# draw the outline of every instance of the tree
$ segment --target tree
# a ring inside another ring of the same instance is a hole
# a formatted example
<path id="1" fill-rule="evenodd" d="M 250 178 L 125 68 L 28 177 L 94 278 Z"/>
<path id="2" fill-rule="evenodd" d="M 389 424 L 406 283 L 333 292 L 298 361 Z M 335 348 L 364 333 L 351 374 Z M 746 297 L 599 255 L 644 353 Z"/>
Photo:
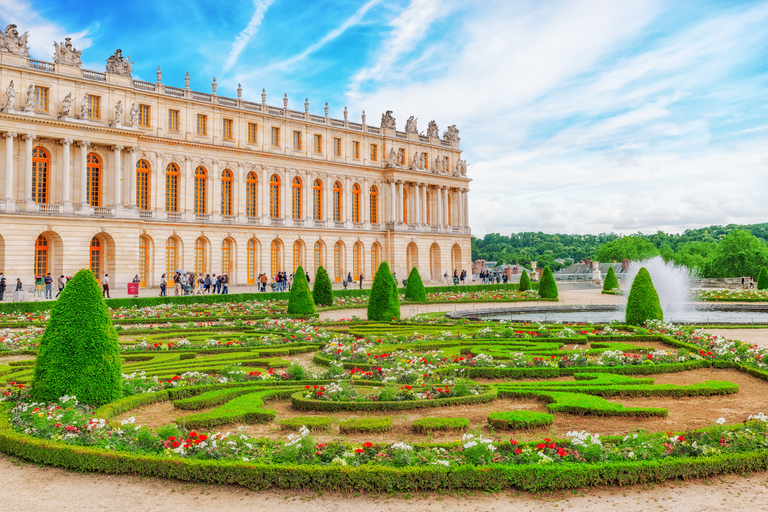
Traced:
<path id="1" fill-rule="evenodd" d="M 756 276 L 762 266 L 768 266 L 768 248 L 764 242 L 753 235 L 748 231 L 738 229 L 725 236 L 719 244 L 705 271 L 707 277 L 721 277 Z"/>
<path id="2" fill-rule="evenodd" d="M 659 251 L 654 244 L 637 236 L 626 236 L 619 239 L 608 242 L 601 246 L 595 253 L 595 260 L 602 262 L 620 261 L 624 259 L 638 261 L 651 258 L 655 256 L 659 255 Z"/>
<path id="3" fill-rule="evenodd" d="M 121 361 L 117 335 L 112 323 L 109 310 L 104 300 L 98 283 L 90 270 L 82 269 L 68 282 L 52 310 L 50 319 L 41 340 L 32 385 L 32 393 L 35 400 L 54 401 L 65 395 L 75 396 L 83 403 L 100 406 L 122 397 Z"/>
<path id="4" fill-rule="evenodd" d="M 553 275 L 549 267 L 545 265 L 542 275 L 539 286 L 539 296 L 542 298 L 558 298 L 558 289 Z"/>
<path id="5" fill-rule="evenodd" d="M 320 306 L 333 306 L 333 292 L 331 283 L 327 272 L 322 265 L 317 270 L 312 294 L 315 305 Z"/>
<path id="6" fill-rule="evenodd" d="M 765 266 L 761 267 L 757 282 L 757 289 L 759 290 L 768 289 L 768 270 Z"/>
<path id="7" fill-rule="evenodd" d="M 612 266 L 609 269 L 604 282 L 603 291 L 610 291 L 619 288 L 619 284 L 614 270 Z"/>
<path id="8" fill-rule="evenodd" d="M 419 273 L 416 267 L 413 267 L 408 277 L 405 293 L 405 300 L 418 301 L 423 302 L 427 300 L 427 294 Z"/>
<path id="9" fill-rule="evenodd" d="M 376 321 L 386 321 L 388 322 L 394 319 L 400 320 L 400 308 L 396 283 L 393 277 L 387 262 L 382 262 L 379 267 L 375 275 L 372 285 L 367 312 L 368 319 Z"/>
<path id="10" fill-rule="evenodd" d="M 303 267 L 299 266 L 296 270 L 292 287 L 289 296 L 287 311 L 288 314 L 303 315 L 310 315 L 315 313 L 315 306 L 312 294 L 309 287 Z"/>
<path id="11" fill-rule="evenodd" d="M 625 322 L 629 325 L 641 326 L 653 319 L 663 320 L 663 314 L 658 295 L 653 284 L 650 274 L 643 266 L 634 279 L 630 291 L 625 312 Z"/>
<path id="12" fill-rule="evenodd" d="M 526 269 L 523 269 L 523 272 L 521 276 L 518 289 L 520 290 L 518 291 L 525 291 L 531 289 L 531 283 Z"/>

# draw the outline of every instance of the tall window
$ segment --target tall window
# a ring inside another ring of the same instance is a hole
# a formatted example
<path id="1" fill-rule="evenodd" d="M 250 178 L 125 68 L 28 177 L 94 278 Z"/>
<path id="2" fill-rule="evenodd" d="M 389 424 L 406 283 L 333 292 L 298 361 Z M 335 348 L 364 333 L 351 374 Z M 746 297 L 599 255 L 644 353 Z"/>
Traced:
<path id="1" fill-rule="evenodd" d="M 324 245 L 322 241 L 318 240 L 314 246 L 314 257 L 315 273 L 320 266 L 324 266 Z"/>
<path id="2" fill-rule="evenodd" d="M 278 127 L 272 127 L 271 130 L 271 145 L 274 147 L 279 147 L 280 143 L 280 128 Z"/>
<path id="3" fill-rule="evenodd" d="M 49 246 L 47 238 L 43 235 L 39 235 L 36 241 L 35 248 L 35 276 L 45 276 L 48 272 L 48 250 Z"/>
<path id="4" fill-rule="evenodd" d="M 375 185 L 370 187 L 370 223 L 378 223 L 378 190 Z M 376 271 L 373 268 L 372 271 Z"/>
<path id="5" fill-rule="evenodd" d="M 294 177 L 292 181 L 292 219 L 298 220 L 302 218 L 301 214 L 302 206 L 302 183 L 300 177 Z"/>
<path id="6" fill-rule="evenodd" d="M 360 143 L 357 141 L 353 141 L 353 149 L 352 147 L 353 153 L 353 158 L 355 159 L 359 159 L 360 157 Z"/>
<path id="7" fill-rule="evenodd" d="M 203 114 L 197 114 L 197 135 L 202 136 L 207 136 L 207 116 Z"/>
<path id="8" fill-rule="evenodd" d="M 232 247 L 232 243 L 230 239 L 224 239 L 222 243 L 222 273 L 226 274 L 230 274 L 232 266 L 232 258 L 231 253 Z"/>
<path id="9" fill-rule="evenodd" d="M 98 96 L 89 95 L 87 95 L 88 101 L 87 100 L 88 106 L 88 119 L 100 119 L 100 97 Z"/>
<path id="10" fill-rule="evenodd" d="M 360 217 L 360 198 L 361 190 L 359 184 L 354 184 L 352 191 L 352 220 L 355 224 L 361 222 Z"/>
<path id="11" fill-rule="evenodd" d="M 255 284 L 256 280 L 256 243 L 257 243 L 255 239 L 249 239 L 247 246 L 247 284 Z"/>
<path id="12" fill-rule="evenodd" d="M 279 202 L 280 196 L 280 178 L 275 174 L 271 176 L 270 183 L 270 218 L 276 219 L 280 217 L 280 206 Z"/>
<path id="13" fill-rule="evenodd" d="M 371 274 L 373 275 L 377 271 L 380 264 L 380 260 L 381 250 L 379 243 L 375 242 L 371 248 Z"/>
<path id="14" fill-rule="evenodd" d="M 257 125 L 254 123 L 248 123 L 248 143 L 255 144 L 256 142 L 257 129 Z"/>
<path id="15" fill-rule="evenodd" d="M 178 212 L 178 199 L 179 177 L 179 168 L 175 163 L 171 163 L 167 166 L 166 173 L 166 186 L 165 209 L 168 212 Z M 168 276 L 171 277 L 172 274 Z"/>
<path id="16" fill-rule="evenodd" d="M 334 138 L 334 156 L 341 156 L 341 138 Z"/>
<path id="17" fill-rule="evenodd" d="M 34 110 L 39 111 L 48 111 L 49 90 L 47 87 L 35 86 L 34 91 Z"/>
<path id="18" fill-rule="evenodd" d="M 314 152 L 319 154 L 322 153 L 322 135 L 320 134 L 315 134 L 314 137 Z"/>
<path id="19" fill-rule="evenodd" d="M 90 243 L 90 269 L 96 279 L 100 282 L 101 270 L 101 243 L 97 237 L 93 237 Z"/>
<path id="20" fill-rule="evenodd" d="M 322 183 L 319 179 L 315 179 L 313 186 L 313 219 L 317 221 L 322 220 Z"/>
<path id="21" fill-rule="evenodd" d="M 222 173 L 221 180 L 221 215 L 232 216 L 232 184 L 233 178 L 232 173 L 229 169 L 225 169 Z"/>
<path id="22" fill-rule="evenodd" d="M 229 119 L 223 119 L 223 133 L 222 138 L 225 140 L 233 140 L 233 120 Z"/>
<path id="23" fill-rule="evenodd" d="M 174 132 L 179 132 L 179 110 L 169 109 L 168 130 Z"/>
<path id="24" fill-rule="evenodd" d="M 196 239 L 195 246 L 195 273 L 199 276 L 205 274 L 207 269 L 206 254 L 206 240 L 201 237 Z"/>
<path id="25" fill-rule="evenodd" d="M 139 106 L 139 110 L 138 125 L 141 127 L 150 127 L 150 106 L 141 104 Z"/>
<path id="26" fill-rule="evenodd" d="M 270 251 L 270 265 L 271 277 L 275 278 L 274 277 L 278 272 L 282 271 L 282 242 L 278 239 L 272 240 Z"/>
<path id="27" fill-rule="evenodd" d="M 136 203 L 140 210 L 149 210 L 149 178 L 150 170 L 148 162 L 142 159 L 137 162 L 137 173 L 136 177 L 137 181 L 136 186 Z"/>
<path id="28" fill-rule="evenodd" d="M 205 214 L 206 212 L 207 172 L 205 168 L 201 166 L 198 166 L 195 172 L 194 183 L 194 214 Z"/>
<path id="29" fill-rule="evenodd" d="M 371 144 L 370 147 L 370 160 L 374 162 L 378 160 L 378 149 L 376 144 Z"/>
<path id="30" fill-rule="evenodd" d="M 424 168 L 425 170 L 429 168 L 429 157 L 427 153 L 422 153 L 424 161 Z"/>
<path id="31" fill-rule="evenodd" d="M 101 165 L 101 159 L 95 154 L 91 153 L 87 155 L 87 196 L 89 205 L 95 207 L 99 207 L 100 205 Z"/>
<path id="32" fill-rule="evenodd" d="M 343 245 L 342 241 L 338 241 L 334 247 L 334 276 L 335 282 L 340 282 L 344 277 L 342 267 Z"/>
<path id="33" fill-rule="evenodd" d="M 304 266 L 304 247 L 303 242 L 298 240 L 294 242 L 293 249 L 293 272 L 295 273 L 299 266 Z"/>
<path id="34" fill-rule="evenodd" d="M 341 222 L 341 209 L 342 195 L 341 197 L 342 190 L 340 182 L 336 181 L 334 184 L 333 193 L 333 217 L 335 222 Z"/>
<path id="35" fill-rule="evenodd" d="M 148 237 L 143 235 L 139 237 L 139 251 L 138 272 L 140 280 L 140 287 L 146 287 L 148 282 L 149 268 L 148 261 L 149 263 L 149 245 L 150 245 Z"/>
<path id="36" fill-rule="evenodd" d="M 179 268 L 178 251 L 178 242 L 176 238 L 172 237 L 167 239 L 166 252 L 166 276 L 169 282 L 172 282 L 175 270 Z"/>
<path id="37" fill-rule="evenodd" d="M 362 256 L 363 248 L 361 242 L 356 242 L 353 246 L 353 279 L 358 280 L 362 272 Z"/>
<path id="38" fill-rule="evenodd" d="M 246 215 L 249 217 L 256 217 L 257 178 L 255 172 L 252 171 L 247 174 L 246 181 Z"/>
<path id="39" fill-rule="evenodd" d="M 399 149 L 398 152 L 398 164 L 402 166 L 403 165 L 405 165 L 405 150 L 403 149 Z"/>
<path id="40" fill-rule="evenodd" d="M 302 132 L 300 131 L 294 131 L 293 134 L 293 149 L 296 150 L 301 150 L 302 148 Z"/>
<path id="41" fill-rule="evenodd" d="M 37 147 L 32 150 L 32 198 L 37 203 L 45 204 L 48 203 L 48 180 L 50 164 L 50 159 L 48 154 L 43 148 Z"/>

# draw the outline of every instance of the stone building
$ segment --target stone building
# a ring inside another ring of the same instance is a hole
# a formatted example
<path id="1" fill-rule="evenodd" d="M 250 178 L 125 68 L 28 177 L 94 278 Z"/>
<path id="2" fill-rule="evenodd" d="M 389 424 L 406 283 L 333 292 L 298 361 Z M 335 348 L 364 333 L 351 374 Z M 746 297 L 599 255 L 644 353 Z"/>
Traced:
<path id="1" fill-rule="evenodd" d="M 56 276 L 89 267 L 97 274 L 109 273 L 118 286 L 139 274 L 143 286 L 158 287 L 161 274 L 179 270 L 228 274 L 233 285 L 251 284 L 260 272 L 292 271 L 301 264 L 312 276 L 319 265 L 325 266 L 334 281 L 350 274 L 370 279 L 380 261 L 388 261 L 402 277 L 415 265 L 425 279 L 438 281 L 446 270 L 469 268 L 468 180 L 455 125 L 448 128 L 441 139 L 435 122 L 430 122 L 426 135 L 418 132 L 413 116 L 399 132 L 391 112 L 383 113 L 380 125 L 368 125 L 364 111 L 360 122 L 333 118 L 312 113 L 306 100 L 301 111 L 290 109 L 287 94 L 280 107 L 270 106 L 262 89 L 261 103 L 244 100 L 239 86 L 236 99 L 217 95 L 215 78 L 210 93 L 192 91 L 188 72 L 183 89 L 163 84 L 159 66 L 156 83 L 133 79 L 130 61 L 118 50 L 107 59 L 105 72 L 82 69 L 80 54 L 69 41 L 55 45 L 53 63 L 29 59 L 25 35 L 9 24 L 0 42 L 0 144 L 0 164 L 5 172 L 0 184 L 0 269 L 8 276 L 26 279 L 49 272 Z"/>

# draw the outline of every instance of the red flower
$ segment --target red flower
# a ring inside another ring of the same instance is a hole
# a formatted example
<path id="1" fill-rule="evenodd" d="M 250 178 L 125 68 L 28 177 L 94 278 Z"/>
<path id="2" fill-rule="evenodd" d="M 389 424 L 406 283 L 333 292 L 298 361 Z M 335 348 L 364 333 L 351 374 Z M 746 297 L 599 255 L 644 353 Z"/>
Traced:
<path id="1" fill-rule="evenodd" d="M 327 445 L 324 443 L 319 443 L 317 446 L 318 449 L 322 449 Z"/>
<path id="2" fill-rule="evenodd" d="M 189 433 L 189 437 L 193 438 L 197 437 L 197 433 L 194 431 L 193 431 Z"/>
<path id="3" fill-rule="evenodd" d="M 373 444 L 370 442 L 367 442 L 363 443 L 363 445 L 364 448 L 369 448 L 373 447 Z"/>
<path id="4" fill-rule="evenodd" d="M 175 441 L 176 439 L 176 437 L 174 436 L 170 436 L 168 439 L 171 441 Z"/>
<path id="5" fill-rule="evenodd" d="M 522 449 L 518 449 L 520 448 L 514 450 L 515 454 L 519 454 L 518 455 L 522 453 Z"/>
<path id="6" fill-rule="evenodd" d="M 537 449 L 543 449 L 547 446 L 543 443 L 539 443 L 538 445 L 537 443 Z"/>
<path id="7" fill-rule="evenodd" d="M 519 443 L 516 440 L 512 439 L 511 438 L 510 442 L 512 445 L 516 445 Z"/>
<path id="8" fill-rule="evenodd" d="M 203 434 L 204 435 L 200 435 L 199 438 L 200 441 L 206 441 L 208 439 L 207 435 Z"/>
<path id="9" fill-rule="evenodd" d="M 364 453 L 364 450 L 361 448 L 359 448 L 354 451 L 359 454 Z"/>
<path id="10" fill-rule="evenodd" d="M 322 396 L 323 394 L 323 392 L 322 391 L 318 391 L 317 394 L 318 396 Z"/>
<path id="11" fill-rule="evenodd" d="M 566 454 L 565 450 L 561 448 L 561 449 L 558 450 L 557 454 L 561 457 L 565 457 L 566 455 Z"/>
<path id="12" fill-rule="evenodd" d="M 178 448 L 180 445 L 181 444 L 177 441 L 175 441 L 172 443 L 172 447 L 174 448 Z"/>
<path id="13" fill-rule="evenodd" d="M 310 385 L 306 385 L 305 388 L 306 389 L 311 389 L 311 386 Z"/>

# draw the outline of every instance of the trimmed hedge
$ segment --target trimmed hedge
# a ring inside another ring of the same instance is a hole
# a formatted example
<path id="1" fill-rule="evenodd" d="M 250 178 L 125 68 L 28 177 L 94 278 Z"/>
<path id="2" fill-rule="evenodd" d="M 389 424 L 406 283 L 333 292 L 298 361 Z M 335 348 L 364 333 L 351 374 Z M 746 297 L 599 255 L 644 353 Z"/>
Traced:
<path id="1" fill-rule="evenodd" d="M 663 320 L 663 312 L 660 304 L 658 295 L 655 289 L 649 272 L 643 266 L 634 279 L 629 294 L 625 314 L 626 318 L 625 323 L 629 325 L 642 326 L 649 320 Z"/>
<path id="2" fill-rule="evenodd" d="M 469 395 L 461 397 L 444 398 L 425 400 L 391 401 L 340 402 L 304 398 L 305 390 L 291 394 L 292 408 L 299 410 L 308 410 L 328 412 L 341 411 L 394 411 L 446 406 L 485 403 L 495 400 L 499 394 L 494 386 L 489 386 L 487 391 L 476 395 Z"/>
<path id="3" fill-rule="evenodd" d="M 323 266 L 317 268 L 312 296 L 314 301 L 317 306 L 333 306 L 334 294 L 330 279 L 327 272 Z M 337 292 L 339 296 L 347 296 L 342 292 Z"/>
<path id="4" fill-rule="evenodd" d="M 427 293 L 417 268 L 413 267 L 408 277 L 405 292 L 405 300 L 422 302 L 427 301 Z"/>
<path id="5" fill-rule="evenodd" d="M 305 427 L 311 431 L 326 430 L 330 428 L 333 422 L 333 417 L 313 416 L 311 417 L 299 417 L 284 419 L 279 422 L 281 430 L 296 431 L 300 430 L 303 425 Z"/>
<path id="6" fill-rule="evenodd" d="M 489 426 L 498 429 L 510 430 L 534 428 L 549 425 L 554 422 L 554 416 L 551 414 L 534 411 L 515 410 L 517 411 L 505 411 L 493 412 L 488 415 L 487 420 Z"/>
<path id="7" fill-rule="evenodd" d="M 558 289 L 553 275 L 549 267 L 545 265 L 539 285 L 539 294 L 541 298 L 547 298 L 554 299 L 558 298 Z"/>
<path id="8" fill-rule="evenodd" d="M 614 270 L 612 266 L 610 266 L 603 285 L 603 291 L 610 292 L 620 287 Z"/>
<path id="9" fill-rule="evenodd" d="M 380 418 L 372 418 L 367 418 L 351 419 L 340 422 L 339 429 L 341 433 L 381 433 L 389 431 L 392 427 L 392 419 L 388 417 Z"/>
<path id="10" fill-rule="evenodd" d="M 295 388 L 264 390 L 238 396 L 220 407 L 208 412 L 185 416 L 176 418 L 175 422 L 188 428 L 207 428 L 220 425 L 234 423 L 261 423 L 271 421 L 275 418 L 275 411 L 264 409 L 264 402 L 271 399 L 286 398 L 294 392 Z"/>
<path id="11" fill-rule="evenodd" d="M 459 417 L 425 417 L 414 420 L 411 426 L 412 430 L 418 433 L 427 433 L 437 431 L 465 431 L 470 427 L 470 422 L 467 418 Z"/>
<path id="12" fill-rule="evenodd" d="M 762 266 L 759 273 L 757 283 L 757 289 L 759 290 L 768 289 L 768 269 L 764 266 Z"/>
<path id="13" fill-rule="evenodd" d="M 307 281 L 305 271 L 301 265 L 296 269 L 292 286 L 289 295 L 287 310 L 287 314 L 300 315 L 311 315 L 315 313 L 315 303 Z"/>
<path id="14" fill-rule="evenodd" d="M 519 283 L 519 291 L 526 291 L 530 289 L 531 289 L 531 283 L 526 269 L 523 269 Z"/>
<path id="15" fill-rule="evenodd" d="M 368 320 L 379 321 L 389 321 L 395 319 L 400 320 L 400 308 L 397 287 L 387 262 L 381 262 L 373 281 L 367 311 Z"/>

